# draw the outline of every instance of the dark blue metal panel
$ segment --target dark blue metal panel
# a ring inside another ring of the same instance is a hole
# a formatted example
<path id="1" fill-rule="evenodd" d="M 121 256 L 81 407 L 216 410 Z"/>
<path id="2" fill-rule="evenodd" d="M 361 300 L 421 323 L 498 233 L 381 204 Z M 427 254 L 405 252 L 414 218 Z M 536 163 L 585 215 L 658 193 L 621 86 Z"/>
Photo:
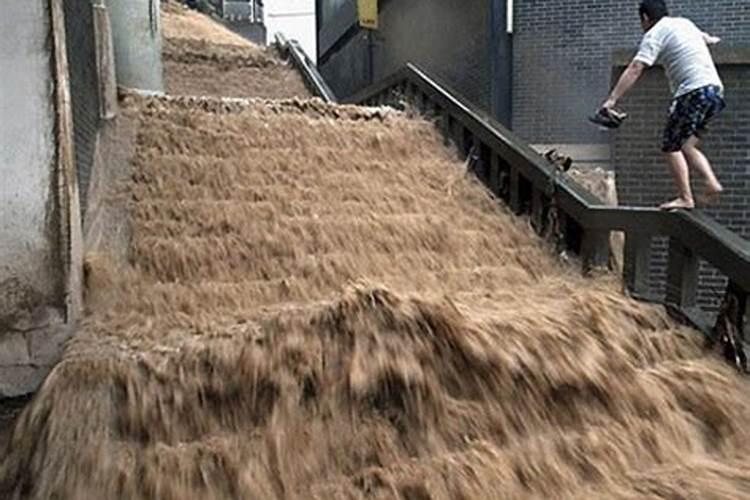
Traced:
<path id="1" fill-rule="evenodd" d="M 490 17 L 490 37 L 489 56 L 491 72 L 491 103 L 494 116 L 498 121 L 507 127 L 511 128 L 512 108 L 512 36 L 507 33 L 507 0 L 489 0 Z"/>
<path id="2" fill-rule="evenodd" d="M 326 61 L 330 56 L 329 52 L 338 44 L 339 46 L 345 40 L 347 33 L 356 28 L 357 20 L 357 13 L 356 0 L 347 0 L 339 5 L 328 20 L 321 18 L 321 23 L 318 34 L 318 44 L 319 61 Z"/>

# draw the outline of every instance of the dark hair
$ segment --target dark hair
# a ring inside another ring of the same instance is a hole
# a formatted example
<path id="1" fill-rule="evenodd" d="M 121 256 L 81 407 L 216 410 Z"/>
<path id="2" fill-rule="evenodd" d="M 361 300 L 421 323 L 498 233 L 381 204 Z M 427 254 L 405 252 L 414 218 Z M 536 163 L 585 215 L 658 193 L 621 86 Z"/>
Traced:
<path id="1" fill-rule="evenodd" d="M 669 14 L 668 9 L 664 0 L 641 0 L 639 8 L 639 14 L 642 19 L 646 14 L 651 22 L 656 22 Z"/>

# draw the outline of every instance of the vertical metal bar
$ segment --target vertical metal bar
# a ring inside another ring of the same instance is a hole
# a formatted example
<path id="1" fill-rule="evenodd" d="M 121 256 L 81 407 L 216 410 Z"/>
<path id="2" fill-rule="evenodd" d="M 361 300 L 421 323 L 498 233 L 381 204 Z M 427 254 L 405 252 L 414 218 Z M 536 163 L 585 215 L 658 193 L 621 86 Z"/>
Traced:
<path id="1" fill-rule="evenodd" d="M 649 282 L 651 247 L 652 236 L 648 234 L 628 232 L 625 236 L 624 263 L 624 280 L 629 291 L 635 295 L 643 297 L 648 296 L 650 291 Z"/>
<path id="2" fill-rule="evenodd" d="M 667 272 L 666 301 L 681 308 L 690 308 L 696 306 L 696 294 L 698 283 L 698 278 L 699 260 L 693 251 L 675 238 L 670 238 L 669 242 Z"/>

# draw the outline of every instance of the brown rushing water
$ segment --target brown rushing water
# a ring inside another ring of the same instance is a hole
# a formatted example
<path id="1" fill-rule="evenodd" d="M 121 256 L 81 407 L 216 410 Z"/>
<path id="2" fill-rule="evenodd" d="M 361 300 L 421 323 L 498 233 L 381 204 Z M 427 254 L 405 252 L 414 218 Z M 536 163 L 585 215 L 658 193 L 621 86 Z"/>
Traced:
<path id="1" fill-rule="evenodd" d="M 750 496 L 750 393 L 747 381 L 702 348 L 699 335 L 672 322 L 661 309 L 624 298 L 614 278 L 583 279 L 573 267 L 562 265 L 528 227 L 491 199 L 427 122 L 390 111 L 324 105 L 317 101 L 249 101 L 245 104 L 206 99 L 126 97 L 122 112 L 137 128 L 125 208 L 129 235 L 124 261 L 105 252 L 88 254 L 87 318 L 59 364 L 17 422 L 0 464 L 0 499 L 278 499 L 337 498 L 472 499 L 501 498 L 736 499 Z"/>
<path id="2" fill-rule="evenodd" d="M 301 76 L 290 63 L 282 60 L 275 47 L 259 47 L 225 28 L 217 22 L 201 14 L 178 6 L 173 2 L 162 2 L 162 21 L 164 38 L 163 55 L 166 89 L 169 94 L 244 97 L 256 97 L 274 99 L 311 96 Z"/>
<path id="3" fill-rule="evenodd" d="M 740 498 L 750 490 L 748 422 L 750 398 L 746 381 L 701 349 L 698 335 L 672 323 L 661 309 L 629 301 L 609 279 L 588 280 L 558 262 L 525 225 L 491 200 L 445 147 L 431 124 L 395 113 L 294 101 L 229 104 L 209 100 L 128 98 L 123 106 L 139 123 L 129 202 L 131 237 L 128 266 L 113 272 L 106 255 L 89 256 L 92 314 L 18 424 L 0 470 L 0 492 L 7 498 Z"/>

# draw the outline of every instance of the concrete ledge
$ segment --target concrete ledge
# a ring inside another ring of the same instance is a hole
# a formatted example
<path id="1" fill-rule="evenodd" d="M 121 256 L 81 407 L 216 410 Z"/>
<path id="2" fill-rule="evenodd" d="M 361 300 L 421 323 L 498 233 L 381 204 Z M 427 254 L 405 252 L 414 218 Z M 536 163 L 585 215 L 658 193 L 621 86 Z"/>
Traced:
<path id="1" fill-rule="evenodd" d="M 750 47 L 742 47 L 722 46 L 721 43 L 711 49 L 715 63 L 719 66 L 744 65 L 750 65 Z M 631 62 L 636 53 L 636 49 L 615 49 L 612 55 L 612 66 L 617 67 L 625 67 Z"/>

